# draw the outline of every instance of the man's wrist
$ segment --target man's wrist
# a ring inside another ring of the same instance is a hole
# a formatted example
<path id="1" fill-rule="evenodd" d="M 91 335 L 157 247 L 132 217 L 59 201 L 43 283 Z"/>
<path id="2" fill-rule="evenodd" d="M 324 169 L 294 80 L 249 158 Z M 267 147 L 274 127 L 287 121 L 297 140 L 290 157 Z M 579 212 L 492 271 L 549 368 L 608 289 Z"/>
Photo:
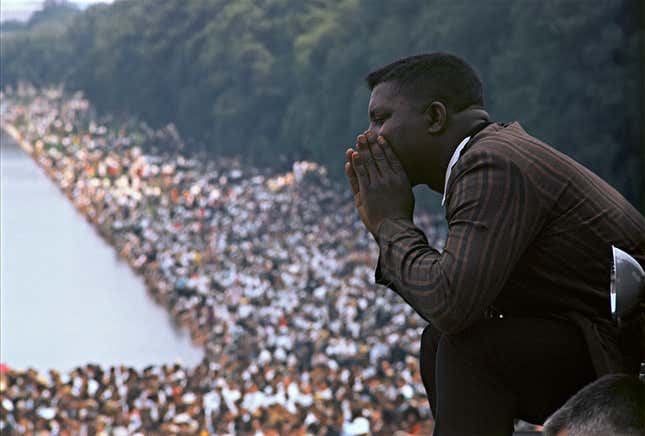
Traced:
<path id="1" fill-rule="evenodd" d="M 375 238 L 379 247 L 379 253 L 375 273 L 375 283 L 389 287 L 392 285 L 392 279 L 387 277 L 391 275 L 391 268 L 388 268 L 387 265 L 382 265 L 382 262 L 389 257 L 392 241 L 396 239 L 396 236 L 416 228 L 411 218 L 407 217 L 402 217 L 398 218 L 387 218 L 381 221 L 378 226 Z"/>
<path id="2" fill-rule="evenodd" d="M 409 226 L 414 226 L 413 219 L 409 217 L 405 217 L 391 218 L 389 217 L 382 220 L 377 227 L 374 236 L 380 247 L 382 241 L 389 239 L 404 228 L 409 228 Z"/>

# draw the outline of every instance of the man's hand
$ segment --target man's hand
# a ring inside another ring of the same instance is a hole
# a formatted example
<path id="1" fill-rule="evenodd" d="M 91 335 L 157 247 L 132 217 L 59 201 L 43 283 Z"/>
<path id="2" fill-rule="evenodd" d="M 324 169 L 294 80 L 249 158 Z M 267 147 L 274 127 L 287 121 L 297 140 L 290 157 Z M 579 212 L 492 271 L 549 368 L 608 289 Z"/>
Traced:
<path id="1" fill-rule="evenodd" d="M 358 136 L 356 147 L 358 151 L 350 148 L 346 152 L 347 161 L 345 165 L 345 171 L 354 195 L 356 208 L 362 221 L 370 233 L 377 239 L 377 231 L 380 224 L 386 218 L 396 219 L 401 218 L 412 220 L 414 205 L 414 197 L 409 180 L 400 162 L 393 152 L 386 140 L 381 136 L 377 138 L 369 132 Z"/>

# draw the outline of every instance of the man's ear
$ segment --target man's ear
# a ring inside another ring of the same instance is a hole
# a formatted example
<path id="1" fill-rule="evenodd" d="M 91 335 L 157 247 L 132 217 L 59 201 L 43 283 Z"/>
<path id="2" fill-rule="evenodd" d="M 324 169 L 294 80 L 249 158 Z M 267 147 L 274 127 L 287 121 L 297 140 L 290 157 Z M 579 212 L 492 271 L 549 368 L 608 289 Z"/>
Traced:
<path id="1" fill-rule="evenodd" d="M 424 113 L 427 123 L 427 129 L 429 133 L 433 135 L 441 133 L 446 127 L 447 121 L 447 108 L 442 102 L 438 101 L 434 101 L 427 107 Z"/>

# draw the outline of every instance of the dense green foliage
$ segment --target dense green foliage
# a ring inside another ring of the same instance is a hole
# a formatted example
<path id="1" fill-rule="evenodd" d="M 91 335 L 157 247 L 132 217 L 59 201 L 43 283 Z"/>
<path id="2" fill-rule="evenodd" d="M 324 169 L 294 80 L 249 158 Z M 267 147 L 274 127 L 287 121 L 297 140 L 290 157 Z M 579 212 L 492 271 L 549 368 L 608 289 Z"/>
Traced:
<path id="1" fill-rule="evenodd" d="M 25 79 L 38 84 L 65 81 L 69 89 L 82 89 L 99 110 L 139 116 L 154 126 L 175 122 L 184 137 L 193 138 L 192 144 L 203 144 L 213 153 L 241 153 L 263 164 L 304 157 L 324 162 L 340 170 L 344 149 L 367 124 L 366 107 L 369 95 L 362 78 L 372 69 L 403 56 L 432 51 L 450 51 L 467 59 L 483 77 L 487 107 L 496 121 L 519 120 L 526 130 L 576 158 L 614 185 L 634 203 L 645 207 L 645 188 L 641 98 L 643 94 L 641 1 L 637 0 L 608 0 L 591 2 L 584 0 L 494 0 L 482 2 L 447 0 L 412 1 L 360 0 L 200 0 L 180 1 L 124 0 L 75 13 L 64 29 L 44 26 L 3 35 L 2 66 L 3 86 Z"/>

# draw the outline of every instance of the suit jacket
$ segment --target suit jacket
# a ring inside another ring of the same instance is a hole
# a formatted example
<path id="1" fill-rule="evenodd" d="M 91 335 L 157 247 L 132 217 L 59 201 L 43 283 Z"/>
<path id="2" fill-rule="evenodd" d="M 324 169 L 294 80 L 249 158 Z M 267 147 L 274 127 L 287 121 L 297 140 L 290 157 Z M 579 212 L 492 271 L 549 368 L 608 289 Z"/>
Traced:
<path id="1" fill-rule="evenodd" d="M 609 297 L 612 244 L 629 253 L 645 266 L 645 218 L 618 192 L 594 173 L 569 157 L 526 133 L 518 122 L 507 124 L 490 124 L 473 136 L 452 171 L 447 185 L 445 214 L 448 224 L 448 236 L 442 252 L 430 247 L 423 232 L 408 220 L 384 220 L 376 233 L 380 250 L 375 276 L 376 281 L 393 289 L 424 318 L 444 333 L 451 334 L 462 330 L 493 313 L 507 316 L 542 316 L 569 319 L 581 328 L 587 342 L 597 374 L 633 370 L 635 358 L 639 360 L 641 351 L 634 336 L 626 342 L 611 319 Z"/>

